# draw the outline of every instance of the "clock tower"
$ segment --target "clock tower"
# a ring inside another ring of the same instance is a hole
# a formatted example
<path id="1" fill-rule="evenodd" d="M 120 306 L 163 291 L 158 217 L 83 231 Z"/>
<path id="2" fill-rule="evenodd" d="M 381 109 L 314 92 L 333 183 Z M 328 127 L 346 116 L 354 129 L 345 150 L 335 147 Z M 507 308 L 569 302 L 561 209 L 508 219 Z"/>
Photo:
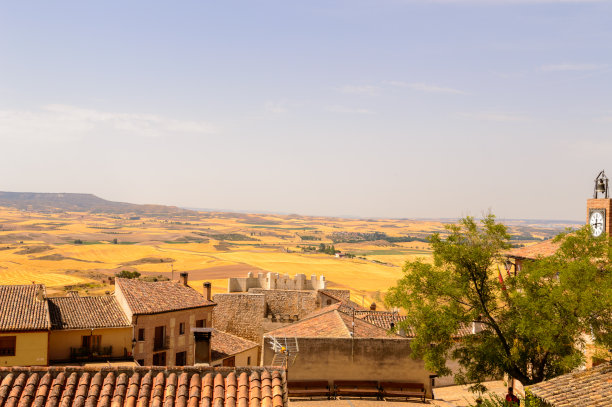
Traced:
<path id="1" fill-rule="evenodd" d="M 595 179 L 594 191 L 593 198 L 587 200 L 587 222 L 591 227 L 591 232 L 595 237 L 603 235 L 612 236 L 612 199 L 609 198 L 608 178 L 602 170 Z"/>

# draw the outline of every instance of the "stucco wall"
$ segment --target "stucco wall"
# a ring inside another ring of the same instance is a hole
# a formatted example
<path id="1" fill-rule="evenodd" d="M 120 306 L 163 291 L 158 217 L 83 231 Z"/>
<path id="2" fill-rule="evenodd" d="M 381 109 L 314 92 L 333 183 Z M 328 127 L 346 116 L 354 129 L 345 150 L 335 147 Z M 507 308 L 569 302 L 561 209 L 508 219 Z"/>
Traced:
<path id="1" fill-rule="evenodd" d="M 82 344 L 82 336 L 95 335 L 101 335 L 101 346 L 104 347 L 112 346 L 112 357 L 117 358 L 123 358 L 126 352 L 132 353 L 132 327 L 125 327 L 121 328 L 90 329 L 80 330 L 52 330 L 49 335 L 49 360 L 56 361 L 68 360 L 70 357 L 70 347 L 79 348 Z"/>
<path id="2" fill-rule="evenodd" d="M 259 352 L 259 347 L 255 347 L 242 352 L 235 355 L 235 367 L 258 366 L 259 364 L 258 360 Z M 211 365 L 214 366 L 222 366 L 223 359 L 214 361 Z M 249 361 L 249 356 L 250 358 L 250 364 Z"/>
<path id="3" fill-rule="evenodd" d="M 337 338 L 298 338 L 299 353 L 294 364 L 288 367 L 288 380 L 328 380 L 330 384 L 334 380 L 365 380 L 417 382 L 425 384 L 428 397 L 431 397 L 431 381 L 429 377 L 432 373 L 426 370 L 422 360 L 415 360 L 410 357 L 410 340 L 404 339 L 362 338 L 353 339 Z M 263 365 L 269 365 L 272 360 L 274 354 L 269 345 L 263 343 Z"/>
<path id="4" fill-rule="evenodd" d="M 44 366 L 48 364 L 48 331 L 42 331 L 38 332 L 17 332 L 13 333 L 5 332 L 1 333 L 0 336 L 16 336 L 16 341 L 15 356 L 0 356 L 0 366 Z"/>
<path id="5" fill-rule="evenodd" d="M 213 325 L 216 329 L 230 333 L 259 343 L 263 335 L 263 325 L 265 313 L 265 296 L 262 294 L 230 293 L 228 294 L 217 294 L 213 296 L 213 301 L 217 304 L 214 309 L 213 314 Z"/>
<path id="6" fill-rule="evenodd" d="M 191 329 L 195 327 L 196 320 L 206 319 L 206 327 L 211 327 L 213 306 L 204 307 L 150 315 L 136 315 L 133 317 L 134 331 L 135 338 L 138 339 L 138 329 L 145 328 L 145 341 L 137 341 L 134 347 L 134 360 L 144 360 L 144 365 L 149 366 L 153 364 L 153 353 L 166 352 L 166 366 L 175 366 L 176 357 L 176 353 L 185 351 L 187 356 L 186 361 L 187 365 L 194 365 L 194 339 Z M 169 338 L 168 349 L 162 350 L 154 351 L 155 326 L 166 326 L 166 334 Z M 179 334 L 179 325 L 183 321 L 186 325 L 184 334 Z"/>

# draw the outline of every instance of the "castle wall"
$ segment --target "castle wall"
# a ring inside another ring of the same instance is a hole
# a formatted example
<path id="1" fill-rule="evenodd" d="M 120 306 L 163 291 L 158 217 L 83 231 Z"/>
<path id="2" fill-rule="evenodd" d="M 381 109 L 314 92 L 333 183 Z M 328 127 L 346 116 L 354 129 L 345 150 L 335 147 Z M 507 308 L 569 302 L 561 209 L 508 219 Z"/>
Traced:
<path id="1" fill-rule="evenodd" d="M 316 275 L 312 275 L 308 280 L 304 274 L 297 274 L 292 279 L 288 274 L 280 275 L 277 273 L 258 273 L 256 277 L 251 271 L 245 278 L 228 278 L 228 292 L 248 292 L 250 289 L 257 288 L 268 290 L 311 290 L 315 291 L 321 289 L 325 289 L 326 285 L 325 277 L 321 276 L 317 279 Z"/>

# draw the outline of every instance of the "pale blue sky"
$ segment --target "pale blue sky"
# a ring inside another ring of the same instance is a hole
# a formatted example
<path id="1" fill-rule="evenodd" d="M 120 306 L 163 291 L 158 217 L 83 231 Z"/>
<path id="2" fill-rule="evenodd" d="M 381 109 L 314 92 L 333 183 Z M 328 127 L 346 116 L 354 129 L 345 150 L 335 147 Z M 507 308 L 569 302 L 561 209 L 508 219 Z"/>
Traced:
<path id="1" fill-rule="evenodd" d="M 374 217 L 451 217 L 480 214 L 490 208 L 501 218 L 583 219 L 593 179 L 602 168 L 612 174 L 612 1 L 564 0 L 422 0 L 305 1 L 206 1 L 0 2 L 0 89 L 1 191 L 88 192 L 113 200 L 235 210 Z"/>

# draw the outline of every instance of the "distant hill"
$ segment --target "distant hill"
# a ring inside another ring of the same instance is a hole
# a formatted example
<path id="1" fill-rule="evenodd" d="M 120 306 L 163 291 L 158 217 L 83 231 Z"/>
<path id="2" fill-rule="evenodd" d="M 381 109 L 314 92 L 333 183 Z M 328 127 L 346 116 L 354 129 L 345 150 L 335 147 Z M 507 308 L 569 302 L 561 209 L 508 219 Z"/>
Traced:
<path id="1" fill-rule="evenodd" d="M 68 193 L 43 193 L 21 192 L 6 192 L 0 191 L 0 206 L 16 208 L 22 210 L 27 210 L 39 212 L 63 212 L 68 211 L 102 213 L 128 213 L 154 215 L 166 215 L 193 214 L 193 211 L 172 206 L 158 205 L 142 205 L 120 202 L 109 201 L 98 197 L 92 194 Z"/>

